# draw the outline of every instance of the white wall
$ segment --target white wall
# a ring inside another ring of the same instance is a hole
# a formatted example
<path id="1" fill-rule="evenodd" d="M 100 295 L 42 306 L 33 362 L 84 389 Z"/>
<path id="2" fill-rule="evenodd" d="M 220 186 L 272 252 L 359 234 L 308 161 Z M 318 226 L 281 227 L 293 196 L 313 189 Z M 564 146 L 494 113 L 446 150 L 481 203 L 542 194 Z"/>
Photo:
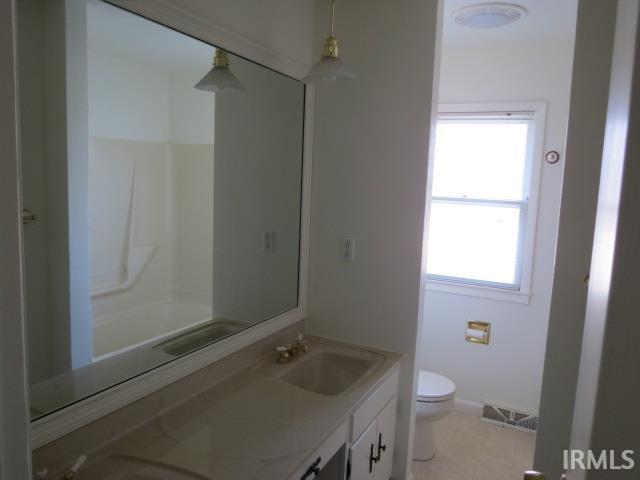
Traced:
<path id="1" fill-rule="evenodd" d="M 296 308 L 298 301 L 298 289 L 304 97 L 304 86 L 298 82 L 236 57 L 231 57 L 231 67 L 246 88 L 243 93 L 218 95 L 216 99 L 216 130 L 214 178 L 214 313 L 220 317 L 253 322 L 258 322 Z M 273 252 L 264 252 L 262 235 L 267 231 L 275 232 L 275 248 Z"/>
<path id="2" fill-rule="evenodd" d="M 129 248 L 128 225 L 130 210 L 134 220 L 131 227 L 134 245 L 155 245 L 155 252 L 130 289 L 93 298 L 93 319 L 143 305 L 175 299 L 212 305 L 213 176 L 214 95 L 193 88 L 202 73 L 197 71 L 171 71 L 166 68 L 90 50 L 88 71 L 89 85 L 90 172 L 92 252 L 92 288 L 108 287 L 123 282 L 133 271 L 122 272 L 121 267 Z"/>
<path id="3" fill-rule="evenodd" d="M 180 144 L 213 144 L 214 95 L 192 88 L 211 65 L 202 65 L 202 71 L 171 71 L 161 67 L 116 57 L 89 49 L 88 54 L 88 84 L 91 107 L 89 113 L 89 136 L 95 137 Z"/>
<path id="4" fill-rule="evenodd" d="M 168 107 L 169 111 L 169 139 L 171 143 L 185 145 L 210 145 L 214 144 L 215 118 L 214 109 L 215 95 L 210 92 L 201 91 L 193 87 L 210 67 L 210 65 L 203 65 L 202 71 L 186 72 L 170 72 L 169 77 Z"/>
<path id="5" fill-rule="evenodd" d="M 459 407 L 476 409 L 481 402 L 488 401 L 537 412 L 541 387 L 551 291 L 564 160 L 552 166 L 536 157 L 535 162 L 542 170 L 532 283 L 532 295 L 530 305 L 427 290 L 425 301 L 421 348 L 419 355 L 419 368 L 444 374 L 456 383 Z M 563 158 L 568 111 L 573 40 L 573 31 L 567 31 L 563 38 L 554 38 L 552 42 L 533 41 L 516 44 L 510 42 L 488 45 L 483 43 L 463 45 L 458 42 L 451 44 L 444 38 L 441 62 L 439 102 L 547 101 L 547 111 L 544 150 L 558 150 Z M 472 344 L 464 340 L 465 324 L 468 319 L 491 322 L 491 340 L 488 346 Z"/>
<path id="6" fill-rule="evenodd" d="M 90 50 L 88 54 L 89 125 L 90 145 L 89 157 L 90 169 L 89 181 L 91 214 L 89 220 L 92 242 L 92 288 L 101 288 L 120 282 L 123 276 L 121 269 L 128 246 L 127 228 L 130 207 L 135 208 L 134 237 L 158 246 L 149 266 L 131 292 L 93 299 L 93 318 L 138 305 L 167 298 L 171 272 L 169 235 L 165 227 L 150 229 L 144 225 L 165 225 L 170 219 L 169 158 L 169 71 Z M 155 175 L 154 181 L 149 183 L 149 175 Z M 134 192 L 134 170 L 136 175 Z"/>
<path id="7" fill-rule="evenodd" d="M 341 56 L 359 77 L 353 83 L 322 85 L 316 89 L 311 217 L 311 249 L 308 327 L 311 332 L 358 343 L 402 352 L 401 374 L 393 473 L 393 479 L 404 479 L 410 472 L 408 465 L 415 404 L 414 385 L 414 366 L 420 290 L 422 245 L 436 32 L 437 2 L 406 0 L 396 9 L 383 0 L 354 0 L 337 3 L 336 35 L 341 41 Z M 316 5 L 315 51 L 319 52 L 327 30 L 327 2 L 318 0 Z M 351 236 L 356 240 L 355 263 L 340 262 L 340 237 Z"/>
<path id="8" fill-rule="evenodd" d="M 89 134 L 94 137 L 113 138 L 155 142 L 166 142 L 169 137 L 169 90 L 168 71 L 116 58 L 93 51 L 89 51 L 88 85 L 91 102 L 89 113 Z"/>
<path id="9" fill-rule="evenodd" d="M 175 160 L 171 163 L 172 193 L 172 216 L 171 243 L 173 247 L 172 258 L 172 279 L 170 296 L 180 300 L 213 306 L 213 286 L 214 198 L 214 150 L 211 144 L 172 144 L 170 156 Z"/>
<path id="10" fill-rule="evenodd" d="M 213 266 L 214 216 L 214 167 L 215 95 L 192 88 L 203 75 L 203 71 L 179 72 L 170 72 L 169 85 L 170 136 L 172 164 L 173 215 L 172 222 L 173 266 L 172 297 L 184 300 L 213 306 Z"/>
<path id="11" fill-rule="evenodd" d="M 171 146 L 165 143 L 155 143 L 92 137 L 89 160 L 90 208 L 89 224 L 91 229 L 92 289 L 96 290 L 120 284 L 136 272 L 128 262 L 128 251 L 136 246 L 155 245 L 155 250 L 149 262 L 131 287 L 125 291 L 94 297 L 92 301 L 92 314 L 94 318 L 150 303 L 169 299 L 172 280 L 172 255 L 173 249 L 171 230 L 173 197 L 172 180 L 173 162 Z M 125 264 L 129 267 L 128 272 L 121 271 Z M 129 227 L 133 238 L 130 246 Z M 129 226 L 130 214 L 132 222 Z"/>

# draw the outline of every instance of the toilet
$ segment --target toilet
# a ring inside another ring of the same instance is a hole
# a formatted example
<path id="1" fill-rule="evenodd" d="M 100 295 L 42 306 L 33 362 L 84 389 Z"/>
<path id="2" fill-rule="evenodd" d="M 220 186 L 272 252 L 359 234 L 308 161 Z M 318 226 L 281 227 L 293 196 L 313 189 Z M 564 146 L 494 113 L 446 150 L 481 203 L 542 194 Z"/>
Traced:
<path id="1" fill-rule="evenodd" d="M 421 461 L 431 460 L 436 452 L 436 446 L 433 428 L 433 421 L 443 418 L 453 410 L 455 393 L 455 383 L 448 378 L 433 372 L 421 370 L 419 374 L 416 403 L 416 421 L 414 439 L 413 459 Z"/>

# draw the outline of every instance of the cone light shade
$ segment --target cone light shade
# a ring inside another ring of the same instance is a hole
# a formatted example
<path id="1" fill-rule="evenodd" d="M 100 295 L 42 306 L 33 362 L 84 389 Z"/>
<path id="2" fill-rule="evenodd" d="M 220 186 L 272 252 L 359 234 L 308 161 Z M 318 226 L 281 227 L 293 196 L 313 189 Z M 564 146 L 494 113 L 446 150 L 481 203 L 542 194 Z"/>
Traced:
<path id="1" fill-rule="evenodd" d="M 316 63 L 302 80 L 305 84 L 316 85 L 323 82 L 334 82 L 341 79 L 354 80 L 358 77 L 341 61 L 339 57 L 323 56 L 320 61 Z"/>
<path id="2" fill-rule="evenodd" d="M 334 82 L 338 80 L 354 80 L 358 77 L 339 59 L 339 52 L 338 41 L 333 35 L 334 29 L 335 7 L 335 0 L 330 0 L 331 11 L 330 30 L 330 35 L 325 41 L 320 61 L 314 65 L 308 73 L 301 79 L 305 84 L 316 85 L 323 82 Z"/>
<path id="3" fill-rule="evenodd" d="M 213 65 L 211 69 L 195 86 L 196 89 L 218 93 L 240 92 L 246 90 L 245 88 L 237 78 L 230 70 L 228 57 L 226 52 L 216 48 Z"/>

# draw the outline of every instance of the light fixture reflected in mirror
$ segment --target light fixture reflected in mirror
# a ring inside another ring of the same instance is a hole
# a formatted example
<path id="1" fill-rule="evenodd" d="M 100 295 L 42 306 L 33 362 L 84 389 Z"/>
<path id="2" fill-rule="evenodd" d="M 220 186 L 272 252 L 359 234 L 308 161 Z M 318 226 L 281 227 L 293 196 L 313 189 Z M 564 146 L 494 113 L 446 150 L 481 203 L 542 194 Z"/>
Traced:
<path id="1" fill-rule="evenodd" d="M 217 48 L 214 57 L 212 69 L 194 86 L 198 89 L 218 93 L 240 92 L 246 89 L 237 78 L 229 69 L 229 61 L 227 53 L 223 50 Z"/>
<path id="2" fill-rule="evenodd" d="M 316 63 L 302 80 L 304 83 L 314 85 L 323 82 L 334 82 L 341 79 L 353 80 L 357 78 L 355 74 L 340 60 L 338 42 L 334 35 L 335 4 L 335 0 L 330 0 L 330 7 L 331 11 L 330 20 L 330 35 L 325 41 L 320 61 Z"/>

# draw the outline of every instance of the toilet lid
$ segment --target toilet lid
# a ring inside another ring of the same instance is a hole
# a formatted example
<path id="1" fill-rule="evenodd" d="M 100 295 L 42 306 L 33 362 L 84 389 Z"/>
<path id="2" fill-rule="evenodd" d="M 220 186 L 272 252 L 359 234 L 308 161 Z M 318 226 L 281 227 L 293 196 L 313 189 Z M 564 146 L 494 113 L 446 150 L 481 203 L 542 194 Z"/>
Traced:
<path id="1" fill-rule="evenodd" d="M 449 379 L 441 375 L 431 372 L 422 370 L 419 372 L 418 387 L 417 394 L 418 398 L 432 399 L 436 398 L 441 399 L 452 396 L 455 392 L 455 384 Z"/>

